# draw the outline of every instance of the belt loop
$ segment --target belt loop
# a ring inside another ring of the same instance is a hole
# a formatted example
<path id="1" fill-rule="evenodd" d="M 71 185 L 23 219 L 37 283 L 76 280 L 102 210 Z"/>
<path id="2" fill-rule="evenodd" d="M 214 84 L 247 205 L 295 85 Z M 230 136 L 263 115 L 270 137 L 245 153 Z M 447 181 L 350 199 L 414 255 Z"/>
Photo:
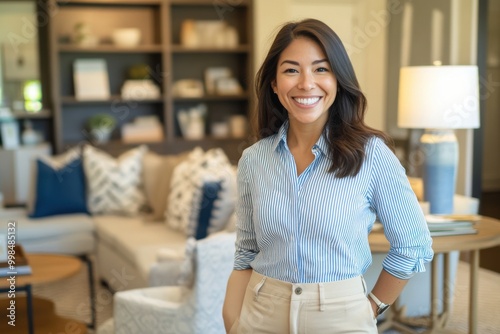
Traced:
<path id="1" fill-rule="evenodd" d="M 324 284 L 322 283 L 318 283 L 319 293 L 319 301 L 320 307 L 319 309 L 321 312 L 324 311 L 324 302 L 325 298 L 324 293 Z"/>
<path id="2" fill-rule="evenodd" d="M 257 301 L 259 292 L 261 288 L 264 284 L 266 280 L 266 277 L 264 276 L 259 283 L 255 286 L 253 290 L 254 294 L 254 301 Z"/>
<path id="3" fill-rule="evenodd" d="M 365 295 L 367 295 L 367 289 L 366 282 L 364 278 L 365 277 L 361 275 L 360 277 L 361 277 L 362 284 Z"/>

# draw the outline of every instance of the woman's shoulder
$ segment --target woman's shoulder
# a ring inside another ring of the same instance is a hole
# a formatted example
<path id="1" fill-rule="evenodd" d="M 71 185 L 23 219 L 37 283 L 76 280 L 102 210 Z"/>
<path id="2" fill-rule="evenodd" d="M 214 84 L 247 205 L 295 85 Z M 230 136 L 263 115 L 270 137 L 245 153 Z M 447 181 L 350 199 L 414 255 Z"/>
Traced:
<path id="1" fill-rule="evenodd" d="M 394 155 L 393 151 L 387 144 L 384 139 L 378 136 L 372 135 L 367 141 L 365 148 L 365 154 L 368 159 L 372 159 L 387 158 Z"/>
<path id="2" fill-rule="evenodd" d="M 374 152 L 380 149 L 380 147 L 386 147 L 388 148 L 383 139 L 378 136 L 374 135 L 373 135 L 369 137 L 366 143 L 366 151 L 369 152 Z"/>
<path id="3" fill-rule="evenodd" d="M 277 138 L 277 134 L 275 134 L 270 136 L 260 139 L 256 142 L 247 148 L 243 151 L 242 158 L 249 159 L 261 158 L 263 154 L 268 154 L 275 146 Z"/>

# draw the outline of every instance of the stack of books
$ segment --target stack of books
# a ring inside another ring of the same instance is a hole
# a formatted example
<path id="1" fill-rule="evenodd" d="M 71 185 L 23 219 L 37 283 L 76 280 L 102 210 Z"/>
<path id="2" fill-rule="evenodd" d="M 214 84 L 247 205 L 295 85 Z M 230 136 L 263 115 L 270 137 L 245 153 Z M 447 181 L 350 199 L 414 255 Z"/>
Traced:
<path id="1" fill-rule="evenodd" d="M 26 275 L 30 275 L 32 272 L 31 267 L 28 262 L 28 260 L 25 254 L 23 249 L 19 244 L 14 247 L 15 254 L 15 258 L 9 259 L 0 263 L 0 277 L 13 276 Z"/>
<path id="2" fill-rule="evenodd" d="M 475 223 L 480 217 L 476 215 L 426 215 L 426 218 L 431 236 L 449 236 L 453 235 L 476 234 L 477 230 L 474 226 Z"/>

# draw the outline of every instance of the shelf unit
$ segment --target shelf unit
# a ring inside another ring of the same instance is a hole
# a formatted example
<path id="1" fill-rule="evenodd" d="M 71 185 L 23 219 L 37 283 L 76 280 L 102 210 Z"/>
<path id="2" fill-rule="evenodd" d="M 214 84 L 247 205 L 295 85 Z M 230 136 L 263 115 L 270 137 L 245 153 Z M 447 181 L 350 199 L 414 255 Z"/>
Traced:
<path id="1" fill-rule="evenodd" d="M 120 145 L 120 127 L 138 116 L 155 115 L 160 119 L 165 135 L 164 142 L 151 144 L 156 150 L 167 151 L 173 146 L 187 149 L 196 145 L 207 146 L 240 146 L 244 139 L 226 138 L 214 138 L 210 132 L 210 124 L 225 121 L 233 115 L 243 115 L 249 117 L 253 108 L 252 98 L 253 80 L 253 4 L 251 0 L 242 0 L 230 5 L 223 2 L 219 4 L 211 0 L 69 0 L 47 0 L 58 15 L 51 16 L 48 32 L 50 69 L 51 73 L 50 88 L 54 119 L 55 151 L 60 152 L 78 143 L 89 141 L 88 133 L 85 129 L 86 120 L 94 114 L 105 113 L 114 115 L 118 122 L 110 143 L 102 146 L 103 149 L 115 152 L 126 149 L 130 144 Z M 182 24 L 186 20 L 222 20 L 230 26 L 236 28 L 239 44 L 233 48 L 201 47 L 193 48 L 182 46 L 180 37 Z M 72 65 L 76 59 L 104 58 L 107 65 L 111 98 L 104 100 L 81 101 L 75 98 Z M 228 67 L 243 89 L 243 93 L 236 95 L 206 95 L 194 98 L 173 96 L 173 85 L 177 80 L 186 79 L 204 80 L 204 71 L 211 67 Z M 127 100 L 120 96 L 121 86 L 126 78 L 127 69 L 136 64 L 147 64 L 152 79 L 162 92 L 161 98 L 145 100 Z M 177 119 L 179 110 L 192 108 L 202 103 L 208 108 L 205 123 L 206 140 L 191 141 L 183 138 Z M 111 34 L 115 28 L 139 27 L 142 37 L 140 46 L 123 48 L 112 45 Z M 81 46 L 70 43 L 74 25 L 85 22 L 100 42 L 95 46 Z"/>

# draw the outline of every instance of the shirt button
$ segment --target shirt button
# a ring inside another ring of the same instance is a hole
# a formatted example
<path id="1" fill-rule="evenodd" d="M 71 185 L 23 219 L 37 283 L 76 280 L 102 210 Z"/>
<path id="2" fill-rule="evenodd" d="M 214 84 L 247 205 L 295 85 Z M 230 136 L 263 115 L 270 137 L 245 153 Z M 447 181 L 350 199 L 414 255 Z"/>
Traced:
<path id="1" fill-rule="evenodd" d="M 300 295 L 302 292 L 302 288 L 298 287 L 295 289 L 295 294 Z"/>

